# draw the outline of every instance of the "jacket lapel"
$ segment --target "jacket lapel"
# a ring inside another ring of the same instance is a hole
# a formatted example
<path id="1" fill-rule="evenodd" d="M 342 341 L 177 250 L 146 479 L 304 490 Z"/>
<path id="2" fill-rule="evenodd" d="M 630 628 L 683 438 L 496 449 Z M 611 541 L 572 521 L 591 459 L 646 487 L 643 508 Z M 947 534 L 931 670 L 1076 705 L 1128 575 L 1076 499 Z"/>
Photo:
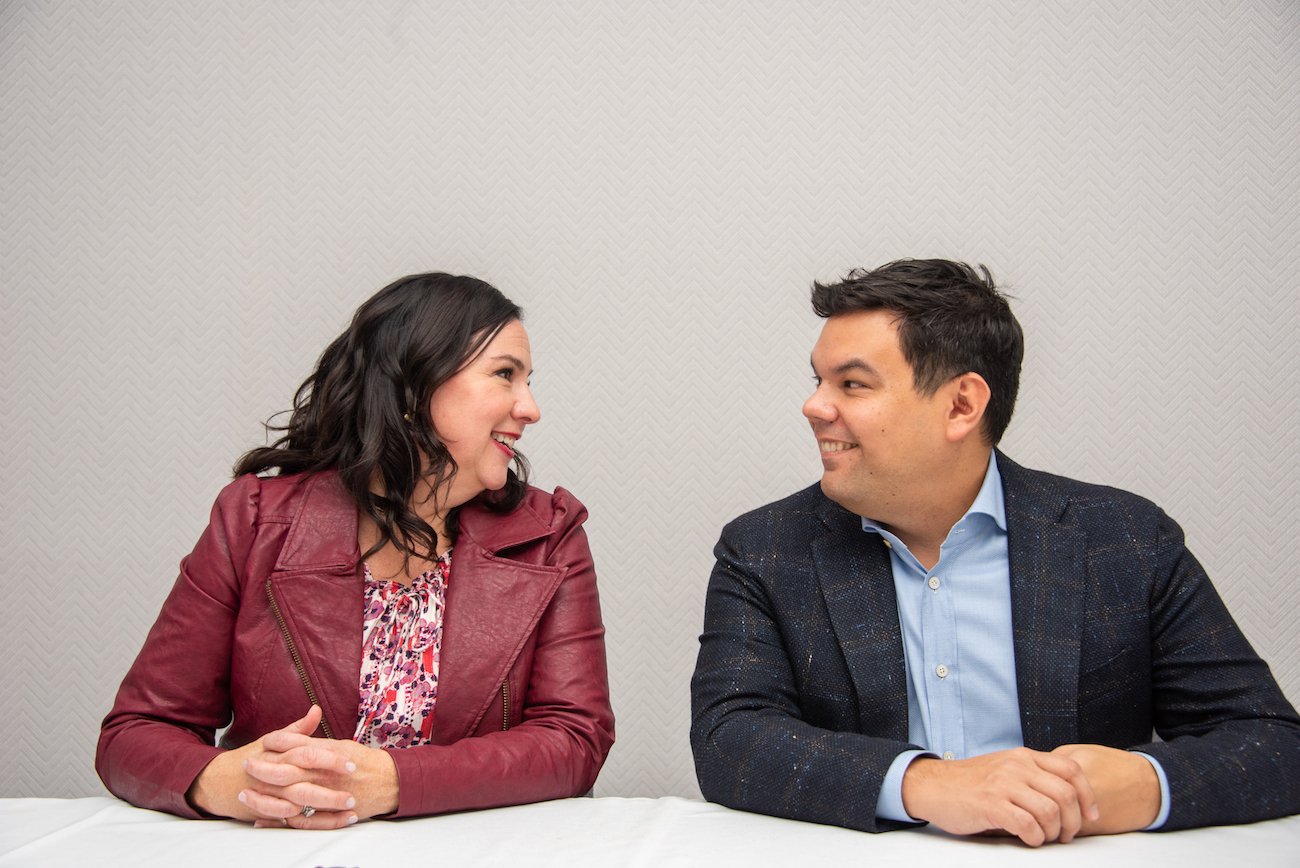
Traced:
<path id="1" fill-rule="evenodd" d="M 836 639 L 845 658 L 857 697 L 858 715 L 864 731 L 900 741 L 908 741 L 907 688 L 904 652 L 889 554 L 880 536 L 862 531 L 860 519 L 827 499 L 818 511 L 829 532 L 812 542 L 812 550 L 817 578 Z"/>
<path id="2" fill-rule="evenodd" d="M 567 572 L 564 568 L 532 564 L 501 558 L 495 553 L 547 535 L 550 529 L 524 505 L 511 512 L 508 521 L 477 510 L 462 512 L 460 535 L 453 549 L 451 573 L 448 580 L 439 668 L 439 686 L 433 736 L 434 743 L 446 744 L 471 735 L 497 696 L 525 641 L 534 630 Z"/>
<path id="3" fill-rule="evenodd" d="M 305 491 L 270 579 L 271 592 L 334 738 L 352 738 L 358 717 L 363 615 L 363 588 L 357 545 L 357 508 L 334 473 L 321 473 L 304 480 Z"/>
<path id="4" fill-rule="evenodd" d="M 997 458 L 1003 481 L 1007 517 L 1014 651 L 1024 745 L 1041 751 L 1077 741 L 1077 691 L 1085 591 L 1084 533 L 1061 521 L 1069 502 L 1046 483 L 1052 478 L 1023 469 L 999 452 Z"/>

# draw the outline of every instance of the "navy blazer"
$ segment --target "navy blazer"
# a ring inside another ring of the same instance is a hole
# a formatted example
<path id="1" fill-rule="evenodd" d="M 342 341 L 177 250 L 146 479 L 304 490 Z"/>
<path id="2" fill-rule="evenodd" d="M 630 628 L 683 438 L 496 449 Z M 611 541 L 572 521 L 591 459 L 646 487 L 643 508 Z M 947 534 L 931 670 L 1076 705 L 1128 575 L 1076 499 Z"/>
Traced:
<path id="1" fill-rule="evenodd" d="M 1182 530 L 1153 503 L 1130 493 L 1021 468 L 999 452 L 1007 519 L 1016 678 L 1024 745 L 1042 751 L 1073 742 L 1139 749 L 1159 759 L 1170 781 L 1171 809 L 1164 829 L 1246 822 L 1300 812 L 1300 719 L 1227 611 L 1201 566 L 1184 546 Z M 742 516 L 724 527 L 707 593 L 704 630 L 692 687 L 691 739 L 699 784 L 705 798 L 734 808 L 870 831 L 903 825 L 874 817 L 879 791 L 890 764 L 909 745 L 905 662 L 889 553 L 878 534 L 863 531 L 860 518 L 830 500 L 815 486 Z"/>

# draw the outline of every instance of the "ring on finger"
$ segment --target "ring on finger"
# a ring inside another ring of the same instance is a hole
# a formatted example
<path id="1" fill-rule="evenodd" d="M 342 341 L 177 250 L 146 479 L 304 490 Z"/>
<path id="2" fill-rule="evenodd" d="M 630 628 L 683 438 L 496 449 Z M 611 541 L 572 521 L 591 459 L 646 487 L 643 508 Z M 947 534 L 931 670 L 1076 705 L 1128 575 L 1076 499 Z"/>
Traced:
<path id="1" fill-rule="evenodd" d="M 309 805 L 303 805 L 299 815 L 305 818 L 311 818 L 316 813 L 316 809 Z"/>

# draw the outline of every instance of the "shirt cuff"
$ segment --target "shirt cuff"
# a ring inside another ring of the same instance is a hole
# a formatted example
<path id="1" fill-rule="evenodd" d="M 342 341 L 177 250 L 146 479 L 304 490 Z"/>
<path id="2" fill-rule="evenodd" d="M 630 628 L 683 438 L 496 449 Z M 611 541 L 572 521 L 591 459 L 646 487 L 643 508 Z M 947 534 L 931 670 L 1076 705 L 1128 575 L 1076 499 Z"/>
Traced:
<path id="1" fill-rule="evenodd" d="M 1160 808 L 1153 822 L 1141 831 L 1152 831 L 1160 829 L 1167 821 L 1170 809 L 1170 797 L 1168 781 L 1166 774 L 1158 760 L 1151 755 L 1138 751 L 1131 751 L 1149 761 L 1156 773 L 1160 788 Z"/>
<path id="2" fill-rule="evenodd" d="M 891 764 L 884 778 L 877 802 L 876 813 L 877 818 L 903 822 L 917 823 L 922 822 L 908 815 L 904 808 L 901 789 L 903 778 L 912 761 L 921 756 L 937 757 L 932 753 L 922 750 L 908 750 L 899 754 Z"/>

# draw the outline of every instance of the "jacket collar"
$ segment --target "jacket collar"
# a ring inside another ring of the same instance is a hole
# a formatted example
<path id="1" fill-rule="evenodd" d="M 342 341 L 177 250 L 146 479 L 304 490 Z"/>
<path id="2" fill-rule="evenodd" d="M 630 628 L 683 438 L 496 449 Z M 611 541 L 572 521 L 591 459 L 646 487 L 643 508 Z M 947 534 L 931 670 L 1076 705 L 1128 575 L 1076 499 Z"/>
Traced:
<path id="1" fill-rule="evenodd" d="M 357 544 L 357 506 L 334 470 L 309 475 L 299 483 L 303 490 L 284 545 L 276 562 L 276 569 L 284 571 L 311 568 L 346 568 L 357 564 L 360 554 Z M 508 514 L 508 520 L 477 502 L 466 504 L 460 511 L 460 533 L 473 539 L 478 546 L 491 554 L 543 538 L 551 532 L 550 524 L 526 500 Z"/>
<path id="2" fill-rule="evenodd" d="M 305 476 L 298 484 L 302 488 L 286 539 L 275 564 L 276 571 L 307 569 L 338 569 L 356 565 L 360 555 L 357 543 L 358 514 L 356 504 L 334 470 Z"/>
<path id="3" fill-rule="evenodd" d="M 459 517 L 459 531 L 461 538 L 468 537 L 488 553 L 496 553 L 546 537 L 552 532 L 551 522 L 536 511 L 529 499 L 526 499 L 508 514 L 495 513 L 477 501 L 467 504 L 461 509 Z M 458 538 L 457 547 L 463 543 Z"/>

